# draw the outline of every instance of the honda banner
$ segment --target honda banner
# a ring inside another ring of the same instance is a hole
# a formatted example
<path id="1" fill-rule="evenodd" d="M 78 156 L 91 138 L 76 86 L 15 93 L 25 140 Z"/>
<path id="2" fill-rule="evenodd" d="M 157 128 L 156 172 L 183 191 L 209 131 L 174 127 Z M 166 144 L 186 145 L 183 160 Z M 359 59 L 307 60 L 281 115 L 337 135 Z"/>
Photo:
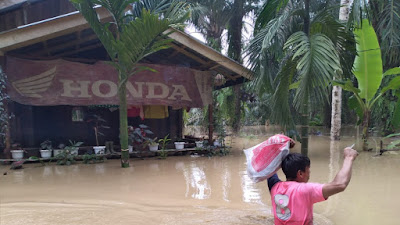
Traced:
<path id="1" fill-rule="evenodd" d="M 10 57 L 7 57 L 6 68 L 6 73 L 8 77 L 8 83 L 7 90 L 11 100 L 24 104 L 41 106 L 46 105 L 101 105 L 106 104 L 115 105 L 119 105 L 118 92 L 118 72 L 113 66 L 105 62 L 98 62 L 92 65 L 61 60 L 41 61 L 27 60 Z M 183 67 L 151 64 L 141 64 L 139 65 L 149 67 L 157 71 L 142 71 L 130 77 L 126 84 L 127 92 L 127 101 L 129 105 L 165 105 L 177 107 L 202 107 L 211 103 L 212 95 L 212 83 L 211 72 L 205 72 Z"/>

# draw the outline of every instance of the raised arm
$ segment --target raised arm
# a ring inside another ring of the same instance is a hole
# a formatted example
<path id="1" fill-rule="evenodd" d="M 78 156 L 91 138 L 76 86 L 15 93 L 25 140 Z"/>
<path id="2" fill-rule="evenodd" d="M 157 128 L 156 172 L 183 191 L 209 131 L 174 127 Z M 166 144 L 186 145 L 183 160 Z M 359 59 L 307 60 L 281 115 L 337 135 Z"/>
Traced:
<path id="1" fill-rule="evenodd" d="M 358 156 L 358 152 L 355 150 L 351 148 L 348 147 L 344 149 L 344 161 L 342 167 L 334 179 L 334 180 L 329 183 L 325 184 L 324 185 L 322 189 L 323 195 L 326 200 L 329 196 L 336 194 L 345 190 L 350 181 L 352 173 L 352 166 L 353 162 L 356 158 Z"/>

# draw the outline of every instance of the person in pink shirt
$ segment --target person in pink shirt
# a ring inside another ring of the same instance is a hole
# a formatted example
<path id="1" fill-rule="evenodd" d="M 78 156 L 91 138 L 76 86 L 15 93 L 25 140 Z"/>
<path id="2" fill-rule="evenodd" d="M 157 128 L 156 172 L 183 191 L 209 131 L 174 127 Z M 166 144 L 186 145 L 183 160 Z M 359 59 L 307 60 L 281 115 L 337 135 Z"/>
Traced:
<path id="1" fill-rule="evenodd" d="M 310 161 L 308 157 L 298 153 L 290 153 L 282 162 L 282 169 L 286 177 L 287 181 L 281 181 L 275 173 L 269 180 L 268 178 L 268 185 L 271 195 L 271 200 L 273 208 L 274 218 L 275 225 L 313 225 L 313 204 L 319 202 L 326 200 L 330 196 L 345 190 L 350 181 L 352 172 L 352 164 L 358 155 L 357 151 L 349 147 L 344 149 L 344 161 L 342 167 L 335 177 L 331 182 L 323 184 L 317 183 L 308 183 L 310 176 Z"/>

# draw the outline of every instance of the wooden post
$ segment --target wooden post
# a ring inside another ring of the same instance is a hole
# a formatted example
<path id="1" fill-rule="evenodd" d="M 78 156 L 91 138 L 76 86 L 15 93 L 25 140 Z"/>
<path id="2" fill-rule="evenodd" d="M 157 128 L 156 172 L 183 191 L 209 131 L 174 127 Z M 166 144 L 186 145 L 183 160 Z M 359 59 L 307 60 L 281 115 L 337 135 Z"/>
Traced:
<path id="1" fill-rule="evenodd" d="M 10 113 L 9 110 L 8 100 L 3 100 L 4 113 L 6 114 L 8 119 L 7 120 L 5 126 L 5 137 L 4 135 L 5 140 L 3 141 L 5 141 L 4 156 L 7 158 L 11 158 L 11 152 L 10 154 L 11 146 L 11 142 L 10 127 L 10 123 L 11 125 L 9 118 Z M 2 72 L 4 72 L 5 66 L 5 56 L 1 56 L 0 54 L 0 65 Z M 4 92 L 7 92 L 7 89 L 5 88 L 0 91 Z"/>
<path id="2" fill-rule="evenodd" d="M 211 146 L 213 143 L 213 127 L 214 129 L 213 124 L 213 103 L 209 104 L 208 112 L 209 114 L 209 119 L 208 117 L 209 121 L 209 145 Z"/>

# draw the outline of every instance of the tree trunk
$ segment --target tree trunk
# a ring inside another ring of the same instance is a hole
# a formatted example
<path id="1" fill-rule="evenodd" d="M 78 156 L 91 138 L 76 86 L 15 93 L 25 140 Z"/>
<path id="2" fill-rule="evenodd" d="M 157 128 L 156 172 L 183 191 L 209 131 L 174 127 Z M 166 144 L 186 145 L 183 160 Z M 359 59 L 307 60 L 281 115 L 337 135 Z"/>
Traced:
<path id="1" fill-rule="evenodd" d="M 208 114 L 209 118 L 208 117 L 209 123 L 209 145 L 212 146 L 213 142 L 213 126 L 214 128 L 213 123 L 213 103 L 209 104 L 208 110 Z"/>
<path id="2" fill-rule="evenodd" d="M 364 116 L 362 125 L 363 129 L 362 136 L 363 141 L 363 145 L 362 147 L 363 151 L 368 151 L 368 131 L 370 116 L 370 111 L 366 110 L 368 111 L 364 112 Z"/>
<path id="3" fill-rule="evenodd" d="M 307 98 L 306 100 L 304 100 L 301 117 L 301 154 L 305 155 L 306 156 L 308 155 L 308 151 L 309 131 L 309 103 Z"/>
<path id="4" fill-rule="evenodd" d="M 341 115 L 342 95 L 342 88 L 339 86 L 333 86 L 332 93 L 332 102 L 331 121 L 331 137 L 330 135 L 331 140 L 340 140 L 341 120 Z"/>
<path id="5" fill-rule="evenodd" d="M 234 60 L 240 63 L 242 62 L 241 54 L 242 52 L 242 32 L 244 12 L 244 0 L 235 0 L 234 2 L 232 11 L 235 12 L 229 22 L 230 25 L 228 31 L 229 37 L 229 41 L 228 56 Z M 233 130 L 236 134 L 238 132 L 240 127 L 241 111 L 241 101 L 240 96 L 241 84 L 233 86 L 234 96 L 234 106 L 233 125 L 232 123 Z"/>
<path id="6" fill-rule="evenodd" d="M 236 134 L 240 129 L 241 111 L 241 102 L 240 98 L 241 88 L 242 84 L 238 84 L 233 87 L 234 91 L 234 108 L 235 106 L 233 125 L 232 123 L 233 130 Z"/>
<path id="7" fill-rule="evenodd" d="M 342 88 L 338 86 L 333 86 L 332 93 L 332 102 L 331 123 L 331 140 L 340 140 L 341 121 L 342 99 Z M 340 4 L 341 6 L 339 14 L 339 20 L 343 22 L 348 21 L 349 16 L 350 12 L 350 8 L 353 2 L 353 0 L 341 0 Z"/>
<path id="8" fill-rule="evenodd" d="M 126 88 L 126 83 L 125 83 L 120 86 L 120 87 L 118 91 L 119 99 L 119 106 L 120 126 L 120 135 L 121 155 L 121 167 L 125 168 L 129 167 L 129 160 L 128 139 L 128 128 L 127 113 L 127 109 Z"/>
<path id="9" fill-rule="evenodd" d="M 303 100 L 303 105 L 301 111 L 301 154 L 305 155 L 306 157 L 308 154 L 308 143 L 309 137 L 308 133 L 309 129 L 309 102 L 308 95 L 309 97 L 309 92 L 306 94 L 307 98 Z M 310 15 L 309 10 L 310 0 L 306 0 L 304 1 L 305 7 L 305 11 L 303 19 L 304 23 L 304 32 L 309 38 L 310 28 Z"/>

